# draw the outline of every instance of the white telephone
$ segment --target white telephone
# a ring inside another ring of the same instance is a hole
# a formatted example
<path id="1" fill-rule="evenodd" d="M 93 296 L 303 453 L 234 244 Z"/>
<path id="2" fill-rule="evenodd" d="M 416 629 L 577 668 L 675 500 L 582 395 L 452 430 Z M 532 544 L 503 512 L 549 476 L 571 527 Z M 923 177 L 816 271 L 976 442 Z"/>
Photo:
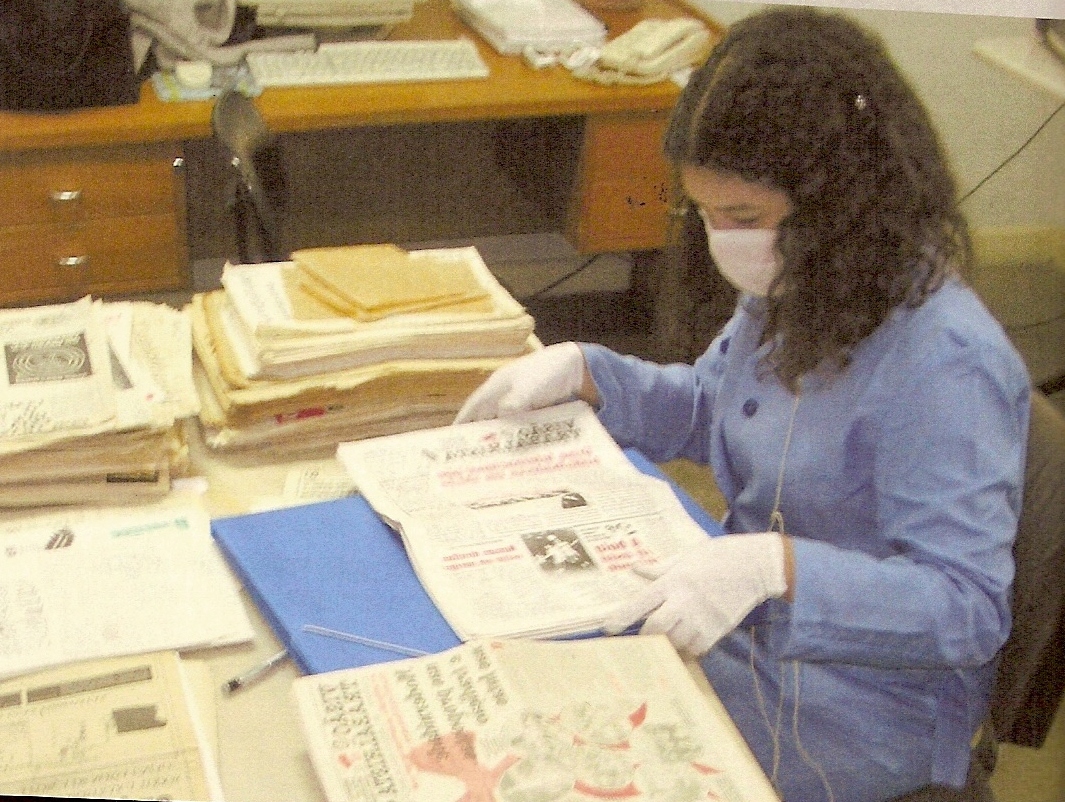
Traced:
<path id="1" fill-rule="evenodd" d="M 677 70 L 692 64 L 707 53 L 710 40 L 709 30 L 699 21 L 692 18 L 677 18 L 671 19 L 649 18 L 639 22 L 632 28 L 604 45 L 599 56 L 598 64 L 600 68 L 649 79 L 662 79 Z"/>

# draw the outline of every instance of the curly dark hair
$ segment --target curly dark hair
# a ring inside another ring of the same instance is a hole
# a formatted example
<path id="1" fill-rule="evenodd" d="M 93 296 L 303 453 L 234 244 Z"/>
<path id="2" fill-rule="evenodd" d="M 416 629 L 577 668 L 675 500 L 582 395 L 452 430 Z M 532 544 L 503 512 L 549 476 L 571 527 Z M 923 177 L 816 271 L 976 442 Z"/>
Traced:
<path id="1" fill-rule="evenodd" d="M 841 13 L 789 6 L 762 11 L 733 24 L 683 90 L 668 125 L 664 146 L 666 157 L 677 166 L 692 165 L 728 172 L 786 193 L 793 208 L 781 224 L 778 245 L 784 265 L 768 296 L 765 338 L 773 344 L 767 363 L 785 385 L 794 390 L 802 375 L 819 368 L 837 371 L 847 367 L 852 350 L 900 304 L 919 305 L 952 273 L 966 271 L 972 255 L 968 227 L 958 207 L 955 181 L 925 108 L 893 63 L 881 41 Z M 708 259 L 706 249 L 686 247 L 680 253 Z M 697 215 L 688 214 L 687 235 L 699 228 Z"/>

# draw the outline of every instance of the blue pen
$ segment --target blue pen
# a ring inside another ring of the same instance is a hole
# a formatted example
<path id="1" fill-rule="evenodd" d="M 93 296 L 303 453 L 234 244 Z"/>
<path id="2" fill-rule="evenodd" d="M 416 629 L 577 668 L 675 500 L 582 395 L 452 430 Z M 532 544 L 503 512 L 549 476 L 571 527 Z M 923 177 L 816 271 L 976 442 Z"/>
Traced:
<path id="1" fill-rule="evenodd" d="M 223 684 L 222 689 L 225 694 L 230 694 L 243 688 L 259 680 L 283 662 L 288 656 L 287 650 L 282 650 L 260 664 L 253 667 Z"/>

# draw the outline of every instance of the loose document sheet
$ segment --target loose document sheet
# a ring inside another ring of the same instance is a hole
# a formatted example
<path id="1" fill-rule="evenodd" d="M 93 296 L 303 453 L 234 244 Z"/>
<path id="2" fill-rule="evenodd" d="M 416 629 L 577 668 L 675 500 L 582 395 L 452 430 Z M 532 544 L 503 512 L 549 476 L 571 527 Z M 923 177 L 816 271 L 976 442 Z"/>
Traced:
<path id="1" fill-rule="evenodd" d="M 708 536 L 688 515 L 667 482 L 644 474 L 634 467 L 585 403 L 575 402 L 515 416 L 340 444 L 337 455 L 370 505 L 401 534 L 417 574 L 447 621 L 461 638 L 525 636 L 544 637 L 594 632 L 616 606 L 648 583 L 630 570 L 635 563 L 669 560 Z"/>
<path id="2" fill-rule="evenodd" d="M 192 682 L 176 652 L 156 653 L 80 663 L 0 682 L 0 793 L 84 798 L 217 800 L 222 798 L 212 747 L 192 691 Z"/>
<path id="3" fill-rule="evenodd" d="M 717 800 L 724 802 L 768 802 L 778 798 L 715 694 L 700 688 L 663 635 L 547 642 L 509 639 L 473 641 L 436 655 L 298 678 L 293 687 L 309 752 L 329 802 L 460 802 L 466 800 L 579 802 L 600 799 L 666 802 Z"/>
<path id="4" fill-rule="evenodd" d="M 174 498 L 151 505 L 93 509 L 77 508 L 35 515 L 0 518 L 0 679 L 65 663 L 167 649 L 189 649 L 249 641 L 255 636 L 241 600 L 239 588 L 211 536 L 209 518 L 200 498 L 189 494 L 175 494 Z"/>

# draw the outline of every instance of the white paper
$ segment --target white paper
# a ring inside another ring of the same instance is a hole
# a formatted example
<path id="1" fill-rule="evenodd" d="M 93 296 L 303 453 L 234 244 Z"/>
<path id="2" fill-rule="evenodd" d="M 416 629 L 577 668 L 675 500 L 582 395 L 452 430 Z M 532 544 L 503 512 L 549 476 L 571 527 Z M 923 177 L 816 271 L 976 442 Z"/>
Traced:
<path id="1" fill-rule="evenodd" d="M 73 661 L 102 658 L 149 651 L 204 647 L 247 641 L 254 636 L 235 582 L 210 534 L 208 517 L 199 500 L 181 506 L 164 504 L 115 512 L 74 510 L 0 523 L 0 678 Z"/>

